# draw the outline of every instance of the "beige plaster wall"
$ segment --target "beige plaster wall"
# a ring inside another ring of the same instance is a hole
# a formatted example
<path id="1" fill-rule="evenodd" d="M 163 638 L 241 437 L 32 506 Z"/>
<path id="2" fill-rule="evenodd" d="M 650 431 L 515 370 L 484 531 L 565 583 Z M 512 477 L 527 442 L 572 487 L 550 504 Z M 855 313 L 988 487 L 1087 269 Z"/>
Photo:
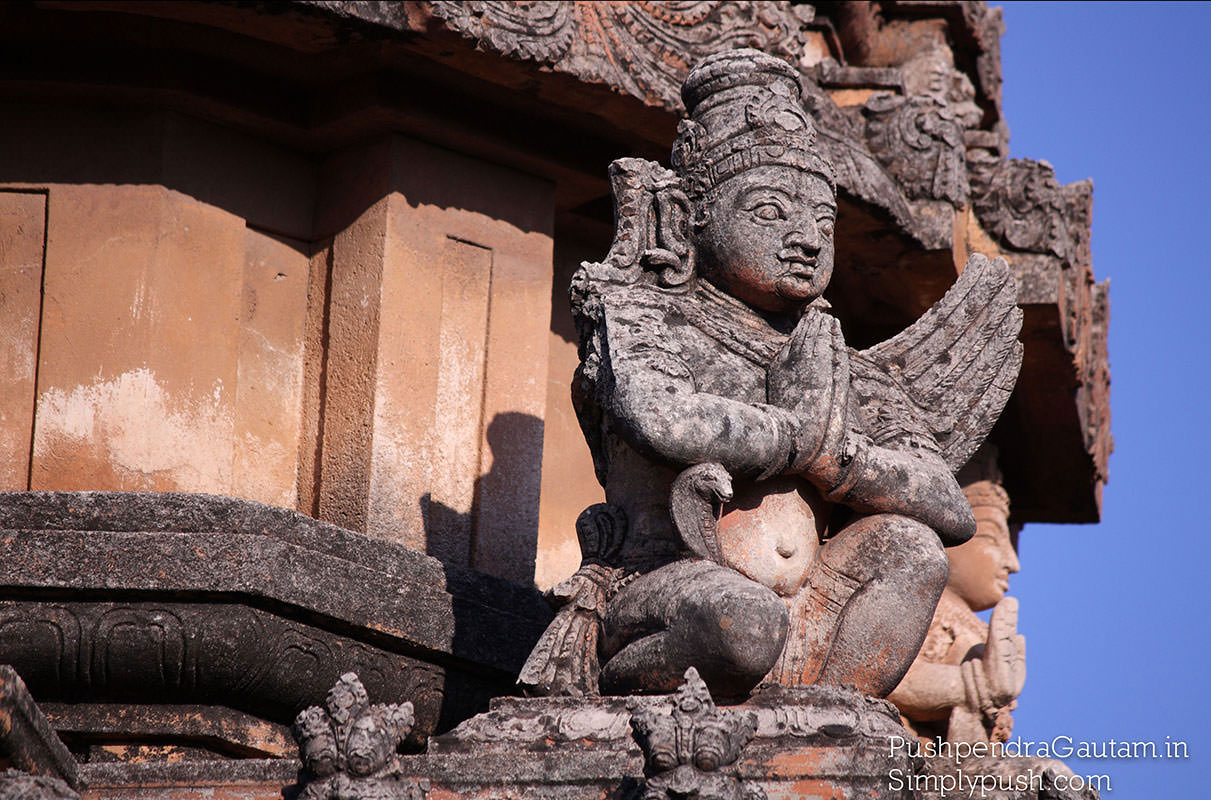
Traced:
<path id="1" fill-rule="evenodd" d="M 0 488 L 213 492 L 293 508 L 517 581 L 532 582 L 538 556 L 540 489 L 559 494 L 559 482 L 541 484 L 547 399 L 553 374 L 574 368 L 563 343 L 557 369 L 550 368 L 554 184 L 397 135 L 325 157 L 298 154 L 179 114 L 25 109 L 0 136 L 0 449 Z"/>
<path id="2" fill-rule="evenodd" d="M 533 579 L 545 409 L 551 282 L 554 188 L 549 182 L 401 137 L 335 156 L 324 165 L 319 229 L 334 231 L 326 402 L 318 515 L 349 527 L 400 541 L 443 558 L 526 583 Z"/>

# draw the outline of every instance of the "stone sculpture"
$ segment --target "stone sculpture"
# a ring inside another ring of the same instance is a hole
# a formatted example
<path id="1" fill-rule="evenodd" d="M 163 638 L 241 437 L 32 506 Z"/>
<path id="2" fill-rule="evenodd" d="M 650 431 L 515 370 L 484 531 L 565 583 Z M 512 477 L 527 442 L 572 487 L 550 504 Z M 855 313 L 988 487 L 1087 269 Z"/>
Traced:
<path id="1" fill-rule="evenodd" d="M 585 559 L 581 570 L 554 593 L 566 603 L 531 655 L 519 681 L 535 694 L 671 691 L 693 665 L 716 696 L 743 697 L 758 683 L 851 685 L 874 696 L 887 696 L 914 661 L 947 578 L 944 548 L 970 539 L 976 524 L 953 473 L 967 461 L 995 422 L 1014 384 L 1021 358 L 1015 287 L 1004 262 L 974 255 L 951 290 L 916 323 L 892 339 L 861 352 L 848 347 L 823 295 L 832 274 L 836 197 L 832 167 L 816 148 L 814 123 L 803 108 L 797 72 L 777 58 L 749 49 L 709 56 L 692 71 L 681 89 L 687 112 L 673 149 L 673 172 L 647 160 L 621 159 L 611 166 L 616 212 L 616 238 L 604 262 L 583 264 L 571 288 L 582 356 L 572 393 L 608 503 L 588 511 L 579 528 Z"/>
<path id="2" fill-rule="evenodd" d="M 0 773 L 0 796 L 8 800 L 79 800 L 79 795 L 60 779 L 48 776 L 34 776 L 11 768 Z"/>
<path id="3" fill-rule="evenodd" d="M 633 716 L 631 726 L 644 752 L 648 777 L 637 796 L 642 800 L 695 797 L 722 800 L 766 800 L 765 792 L 758 786 L 746 786 L 726 768 L 736 761 L 742 749 L 753 737 L 757 729 L 757 716 L 751 711 L 717 710 L 706 685 L 692 666 L 684 675 L 685 681 L 671 697 L 670 709 L 644 709 Z"/>
<path id="4" fill-rule="evenodd" d="M 1025 680 L 1025 641 L 1016 631 L 1017 600 L 1006 596 L 1009 575 L 1018 572 L 1019 564 L 1008 527 L 1009 495 L 993 480 L 979 480 L 963 487 L 977 519 L 977 534 L 966 543 L 949 550 L 950 575 L 919 656 L 889 698 L 898 706 L 914 731 L 927 738 L 939 737 L 950 742 L 1005 742 L 1012 731 L 1012 711 Z M 984 623 L 975 612 L 992 608 L 991 624 Z"/>
<path id="5" fill-rule="evenodd" d="M 994 455 L 987 451 L 969 464 L 980 476 L 962 487 L 977 520 L 977 532 L 970 541 L 949 550 L 950 576 L 919 655 L 889 699 L 896 704 L 907 727 L 925 741 L 991 745 L 1009 740 L 1013 728 L 1012 712 L 1025 683 L 1025 639 L 1017 633 L 1018 600 L 1006 596 L 1009 577 L 1020 568 L 1009 525 L 1009 496 L 1001 485 Z M 1006 756 L 991 750 L 959 758 L 953 750 L 926 759 L 926 769 L 935 774 L 959 773 L 987 776 L 1002 785 L 1028 787 L 1008 797 L 1023 800 L 1058 798 L 1065 800 L 1092 800 L 1100 795 L 1091 787 L 1072 788 L 1074 773 L 1062 762 L 1052 758 Z M 992 608 L 990 623 L 984 623 L 975 613 Z"/>
<path id="6" fill-rule="evenodd" d="M 413 783 L 402 779 L 397 751 L 413 724 L 412 703 L 370 705 L 365 688 L 355 673 L 345 673 L 329 691 L 324 708 L 312 706 L 299 713 L 293 727 L 304 771 L 298 800 L 421 800 L 425 793 Z"/>

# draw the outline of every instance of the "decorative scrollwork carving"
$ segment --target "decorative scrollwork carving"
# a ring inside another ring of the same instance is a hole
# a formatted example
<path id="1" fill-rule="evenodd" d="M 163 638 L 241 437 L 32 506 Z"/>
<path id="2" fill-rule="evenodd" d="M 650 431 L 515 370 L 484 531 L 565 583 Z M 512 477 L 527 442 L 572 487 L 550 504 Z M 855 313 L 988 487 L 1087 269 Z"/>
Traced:
<path id="1" fill-rule="evenodd" d="M 972 183 L 973 205 L 982 226 L 1007 246 L 1020 251 L 1049 254 L 1072 264 L 1087 258 L 1088 224 L 1087 201 L 1081 202 L 1090 191 L 1086 184 L 1058 185 L 1053 167 L 1045 162 L 1017 159 L 1010 159 L 973 173 Z"/>
<path id="2" fill-rule="evenodd" d="M 872 152 L 878 160 L 898 182 L 908 197 L 915 199 L 944 199 L 959 207 L 967 202 L 968 188 L 963 127 L 953 116 L 949 108 L 933 99 L 920 97 L 905 98 L 887 93 L 879 93 L 869 99 L 862 109 L 866 120 L 866 138 Z"/>
<path id="3" fill-rule="evenodd" d="M 544 61 L 558 60 L 567 53 L 575 33 L 574 21 L 576 12 L 574 5 L 560 0 L 531 0 L 527 2 L 494 2 L 490 0 L 472 0 L 468 2 L 456 2 L 452 0 L 435 0 L 432 5 L 435 14 L 446 20 L 449 25 L 462 34 L 482 40 L 495 50 L 507 56 Z"/>
<path id="4" fill-rule="evenodd" d="M 799 58 L 804 44 L 804 26 L 815 16 L 813 7 L 785 2 L 738 2 L 734 0 L 694 0 L 671 2 L 602 3 L 594 2 L 510 2 L 433 0 L 433 12 L 455 30 L 506 56 L 547 62 L 586 81 L 604 82 L 653 104 L 680 110 L 679 86 L 692 65 L 711 53 L 731 48 L 754 47 L 794 62 Z"/>

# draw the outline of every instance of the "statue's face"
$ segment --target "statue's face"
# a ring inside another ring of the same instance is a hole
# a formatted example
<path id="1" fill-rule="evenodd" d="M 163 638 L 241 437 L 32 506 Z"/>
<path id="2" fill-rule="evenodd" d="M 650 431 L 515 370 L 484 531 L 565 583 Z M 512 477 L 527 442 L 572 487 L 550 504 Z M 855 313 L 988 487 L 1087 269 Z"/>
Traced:
<path id="1" fill-rule="evenodd" d="M 955 592 L 974 610 L 979 611 L 992 607 L 1004 597 L 1008 589 L 1009 575 L 1019 571 L 1020 565 L 1012 544 L 1004 510 L 993 506 L 978 505 L 973 508 L 977 523 L 977 532 L 967 543 L 947 549 L 950 566 L 949 588 Z"/>
<path id="2" fill-rule="evenodd" d="M 799 309 L 822 294 L 831 278 L 834 254 L 833 239 L 836 205 L 832 189 L 823 177 L 788 166 L 759 166 L 736 175 L 720 185 L 715 204 L 703 210 L 706 223 L 693 232 L 699 274 L 724 291 L 754 307 L 778 313 Z"/>

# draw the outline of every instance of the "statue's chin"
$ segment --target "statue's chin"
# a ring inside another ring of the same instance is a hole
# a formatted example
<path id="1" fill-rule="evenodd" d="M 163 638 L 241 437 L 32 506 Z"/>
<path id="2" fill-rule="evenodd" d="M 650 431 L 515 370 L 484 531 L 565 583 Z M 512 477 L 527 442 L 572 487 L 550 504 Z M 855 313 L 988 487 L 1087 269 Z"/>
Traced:
<path id="1" fill-rule="evenodd" d="M 776 285 L 779 300 L 793 307 L 801 307 L 809 303 L 819 295 L 814 282 L 810 279 L 798 276 L 785 276 L 780 278 Z"/>

